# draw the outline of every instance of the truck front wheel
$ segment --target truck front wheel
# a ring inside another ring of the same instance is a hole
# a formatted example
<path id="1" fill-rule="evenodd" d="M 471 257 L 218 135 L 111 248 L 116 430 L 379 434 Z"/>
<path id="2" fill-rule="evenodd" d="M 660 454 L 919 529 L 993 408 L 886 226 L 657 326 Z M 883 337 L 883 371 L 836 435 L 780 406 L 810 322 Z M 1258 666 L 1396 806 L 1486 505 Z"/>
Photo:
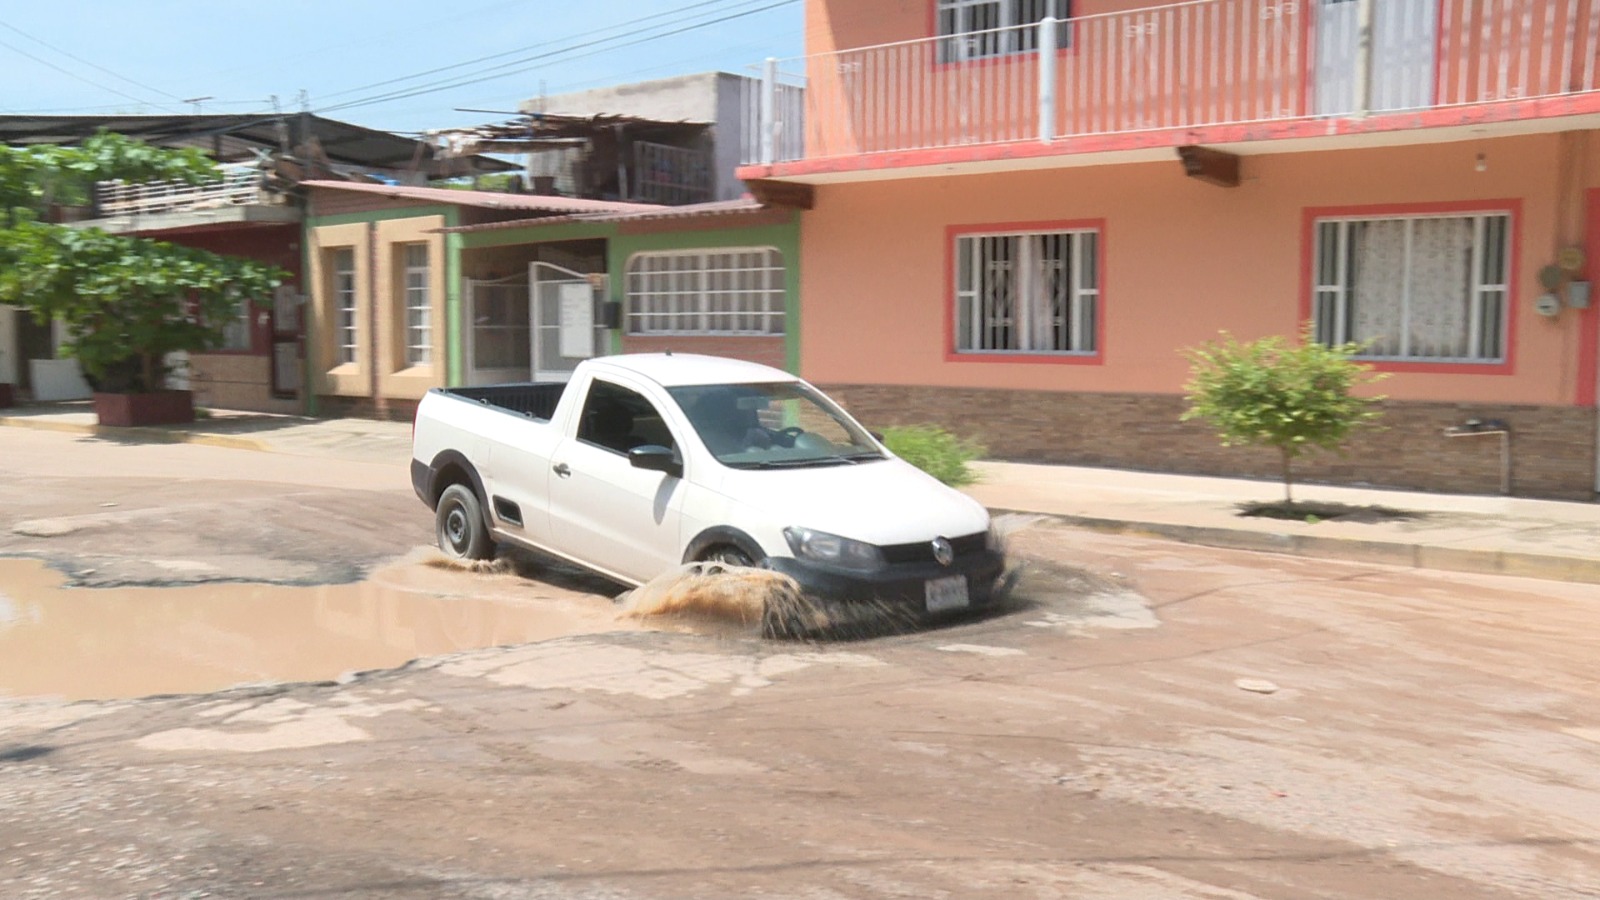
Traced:
<path id="1" fill-rule="evenodd" d="M 472 490 L 463 484 L 449 486 L 442 494 L 436 508 L 436 534 L 438 546 L 443 553 L 454 559 L 480 560 L 489 558 L 493 550 L 480 502 Z"/>

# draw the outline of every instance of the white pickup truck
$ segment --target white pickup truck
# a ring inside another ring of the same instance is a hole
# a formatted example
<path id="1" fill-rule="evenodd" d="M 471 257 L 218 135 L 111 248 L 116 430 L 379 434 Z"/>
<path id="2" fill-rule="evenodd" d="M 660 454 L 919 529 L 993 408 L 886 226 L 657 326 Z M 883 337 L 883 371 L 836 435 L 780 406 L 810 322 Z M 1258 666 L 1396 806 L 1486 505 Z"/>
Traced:
<path id="1" fill-rule="evenodd" d="M 417 494 L 434 512 L 440 550 L 457 558 L 485 558 L 500 541 L 560 557 L 629 585 L 640 584 L 686 563 L 709 560 L 766 567 L 793 577 L 808 594 L 836 601 L 894 603 L 925 614 L 960 610 L 996 600 L 1005 559 L 984 507 L 898 458 L 820 391 L 781 370 L 736 360 L 670 353 L 604 357 L 580 363 L 570 382 L 430 390 L 420 404 L 414 425 L 412 479 Z"/>

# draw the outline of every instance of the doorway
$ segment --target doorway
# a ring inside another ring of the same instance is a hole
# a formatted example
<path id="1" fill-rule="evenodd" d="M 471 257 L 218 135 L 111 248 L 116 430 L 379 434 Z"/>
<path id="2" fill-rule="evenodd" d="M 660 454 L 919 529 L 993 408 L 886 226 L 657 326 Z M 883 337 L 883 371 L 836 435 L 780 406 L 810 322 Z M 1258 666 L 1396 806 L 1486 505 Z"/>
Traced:
<path id="1" fill-rule="evenodd" d="M 1371 78 L 1368 111 L 1381 112 L 1426 108 L 1434 105 L 1438 18 L 1438 0 L 1382 0 L 1373 4 Z M 1358 22 L 1358 0 L 1317 0 L 1315 24 L 1316 56 L 1315 83 L 1315 114 L 1326 116 L 1348 115 L 1356 110 L 1356 69 L 1359 43 Z"/>
<path id="2" fill-rule="evenodd" d="M 598 287 L 590 275 L 547 262 L 532 262 L 529 267 L 529 282 L 531 286 L 531 337 L 532 375 L 534 381 L 567 381 L 580 361 L 604 354 L 608 331 L 596 321 L 595 311 Z"/>

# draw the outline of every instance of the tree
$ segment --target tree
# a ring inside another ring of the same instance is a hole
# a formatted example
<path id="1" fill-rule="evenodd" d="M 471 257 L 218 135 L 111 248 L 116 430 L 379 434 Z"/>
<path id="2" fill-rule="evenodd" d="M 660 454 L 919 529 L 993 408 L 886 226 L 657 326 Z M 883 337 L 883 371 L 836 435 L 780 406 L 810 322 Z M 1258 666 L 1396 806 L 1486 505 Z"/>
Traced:
<path id="1" fill-rule="evenodd" d="M 1361 344 L 1327 345 L 1317 341 L 1308 325 L 1299 344 L 1291 347 L 1280 335 L 1242 343 L 1224 331 L 1219 340 L 1182 351 L 1191 362 L 1191 378 L 1184 388 L 1189 406 L 1181 420 L 1204 419 L 1214 427 L 1224 447 L 1242 444 L 1277 448 L 1280 454 L 1286 504 L 1292 505 L 1292 465 L 1295 459 L 1312 448 L 1337 451 L 1352 431 L 1377 419 L 1382 414 L 1377 404 L 1383 397 L 1355 397 L 1354 389 L 1383 379 L 1352 358 L 1361 350 Z"/>
<path id="2" fill-rule="evenodd" d="M 149 146 L 121 135 L 102 133 L 75 147 L 47 145 L 0 150 L 0 302 L 28 309 L 39 322 L 62 319 L 70 335 L 64 350 L 78 359 L 94 388 L 110 392 L 154 391 L 164 387 L 167 353 L 210 349 L 222 344 L 224 326 L 238 316 L 241 303 L 268 295 L 287 274 L 272 266 L 154 240 L 44 223 L 41 215 L 52 203 L 86 203 L 97 180 L 205 182 L 219 177 L 215 164 L 196 149 L 173 150 Z"/>

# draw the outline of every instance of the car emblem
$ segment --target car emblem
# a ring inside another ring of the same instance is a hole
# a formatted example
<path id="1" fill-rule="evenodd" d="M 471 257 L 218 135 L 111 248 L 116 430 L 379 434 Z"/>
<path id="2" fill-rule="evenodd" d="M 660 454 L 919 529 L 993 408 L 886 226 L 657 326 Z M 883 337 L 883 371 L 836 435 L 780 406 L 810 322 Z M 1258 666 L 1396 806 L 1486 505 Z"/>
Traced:
<path id="1" fill-rule="evenodd" d="M 932 550 L 934 558 L 941 566 L 948 566 L 952 564 L 955 556 L 954 549 L 949 540 L 943 537 L 938 537 L 931 542 Z"/>

